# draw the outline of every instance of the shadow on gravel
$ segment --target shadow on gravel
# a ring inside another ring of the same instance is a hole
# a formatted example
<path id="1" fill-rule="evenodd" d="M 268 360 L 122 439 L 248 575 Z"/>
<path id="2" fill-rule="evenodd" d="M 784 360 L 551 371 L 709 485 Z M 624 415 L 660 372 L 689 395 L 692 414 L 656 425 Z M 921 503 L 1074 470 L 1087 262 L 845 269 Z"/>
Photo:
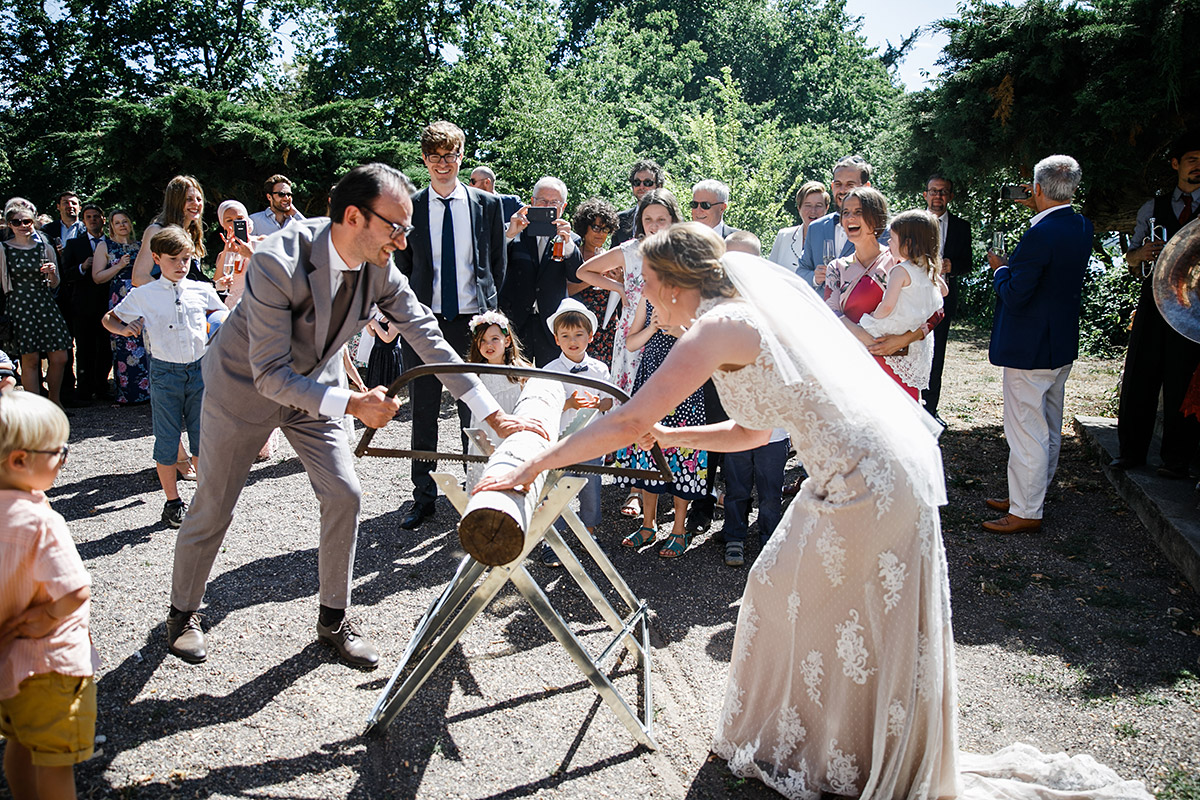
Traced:
<path id="1" fill-rule="evenodd" d="M 77 543 L 77 549 L 82 559 L 86 562 L 94 559 L 112 555 L 126 547 L 150 542 L 153 532 L 167 530 L 166 525 L 160 521 L 152 524 L 133 529 L 117 531 L 101 539 Z"/>
<path id="2" fill-rule="evenodd" d="M 1025 682 L 1088 698 L 1135 695 L 1160 687 L 1170 687 L 1184 671 L 1196 670 L 1196 659 L 1191 628 L 1200 624 L 1177 607 L 1194 607 L 1194 594 L 1150 540 L 1136 517 L 1111 489 L 1100 468 L 1075 436 L 1064 436 L 1057 474 L 1046 500 L 1042 532 L 1007 536 L 982 531 L 980 522 L 1001 516 L 984 505 L 984 498 L 1006 496 L 1008 451 L 999 425 L 945 433 L 942 440 L 950 502 L 942 511 L 943 534 L 948 558 L 956 642 L 971 645 L 997 645 L 1012 651 L 1057 658 L 1069 665 L 1074 677 L 1068 684 L 1032 670 Z"/>
<path id="3" fill-rule="evenodd" d="M 47 496 L 68 522 L 90 516 L 120 512 L 139 504 L 141 500 L 131 500 L 129 495 L 139 493 L 143 487 L 157 487 L 157 478 L 153 467 L 120 476 L 97 476 L 54 486 Z"/>

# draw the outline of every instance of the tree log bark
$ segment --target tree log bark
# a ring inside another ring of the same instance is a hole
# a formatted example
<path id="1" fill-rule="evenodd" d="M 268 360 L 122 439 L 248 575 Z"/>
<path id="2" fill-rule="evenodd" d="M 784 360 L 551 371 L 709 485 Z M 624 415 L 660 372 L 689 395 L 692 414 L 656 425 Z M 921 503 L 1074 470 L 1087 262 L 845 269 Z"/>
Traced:
<path id="1" fill-rule="evenodd" d="M 479 562 L 489 566 L 500 566 L 516 560 L 524 549 L 531 520 L 546 477 L 541 474 L 525 494 L 513 491 L 479 493 L 472 497 L 458 526 L 460 541 L 465 551 Z M 504 439 L 488 461 L 482 476 L 508 473 L 558 440 L 559 425 L 566 397 L 565 384 L 552 380 L 530 379 L 523 390 L 513 413 L 540 421 L 550 437 L 549 441 L 530 431 L 519 432 Z"/>

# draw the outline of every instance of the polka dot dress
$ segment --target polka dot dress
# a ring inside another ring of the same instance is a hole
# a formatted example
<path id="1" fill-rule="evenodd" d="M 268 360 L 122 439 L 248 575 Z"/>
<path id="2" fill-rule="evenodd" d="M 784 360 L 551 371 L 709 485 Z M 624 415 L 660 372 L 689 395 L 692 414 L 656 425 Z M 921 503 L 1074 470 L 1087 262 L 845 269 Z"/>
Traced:
<path id="1" fill-rule="evenodd" d="M 664 493 L 690 500 L 704 498 L 708 468 L 708 451 L 685 448 L 663 448 L 675 481 L 668 485 L 658 481 L 633 480 L 633 486 L 659 494 Z M 644 347 L 634 384 L 633 393 L 637 392 L 666 358 L 676 341 L 674 337 L 657 330 Z M 679 404 L 674 411 L 660 421 L 666 427 L 681 427 L 705 424 L 705 410 L 703 389 L 699 388 Z M 620 455 L 630 460 L 633 467 L 639 469 L 657 469 L 649 452 L 631 446 Z M 647 304 L 646 319 L 650 319 L 654 307 Z"/>
<path id="2" fill-rule="evenodd" d="M 7 299 L 7 309 L 17 354 L 27 354 L 71 349 L 71 340 L 69 331 L 40 270 L 44 251 L 40 243 L 27 250 L 13 246 L 11 242 L 4 242 L 6 266 L 12 290 Z"/>

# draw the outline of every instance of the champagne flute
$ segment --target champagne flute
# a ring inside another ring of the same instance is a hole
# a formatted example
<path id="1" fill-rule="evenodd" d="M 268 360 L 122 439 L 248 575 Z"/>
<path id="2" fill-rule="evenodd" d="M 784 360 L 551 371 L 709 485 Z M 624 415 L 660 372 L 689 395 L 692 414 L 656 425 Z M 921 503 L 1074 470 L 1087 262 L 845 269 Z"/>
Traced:
<path id="1" fill-rule="evenodd" d="M 990 250 L 996 255 L 1002 257 L 1006 255 L 1005 234 L 1003 230 L 993 232 Z"/>
<path id="2" fill-rule="evenodd" d="M 833 237 L 824 241 L 823 246 L 823 257 L 826 270 L 825 280 L 828 285 L 831 274 L 831 265 L 833 261 L 837 256 L 836 243 Z"/>

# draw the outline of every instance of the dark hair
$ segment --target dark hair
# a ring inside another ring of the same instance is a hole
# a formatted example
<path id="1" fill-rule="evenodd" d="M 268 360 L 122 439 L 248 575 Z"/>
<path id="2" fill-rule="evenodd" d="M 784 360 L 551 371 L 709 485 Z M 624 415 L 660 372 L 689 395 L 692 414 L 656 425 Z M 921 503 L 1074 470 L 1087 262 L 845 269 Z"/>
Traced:
<path id="1" fill-rule="evenodd" d="M 591 321 L 586 314 L 579 311 L 569 310 L 571 311 L 565 311 L 557 315 L 554 320 L 553 331 L 557 335 L 562 328 L 587 330 L 590 335 L 595 333 Z"/>
<path id="2" fill-rule="evenodd" d="M 530 367 L 535 366 L 524 356 L 522 344 L 512 325 L 507 329 L 501 328 L 501 332 L 510 338 L 511 344 L 504 352 L 505 365 L 521 367 Z M 480 351 L 480 341 L 493 324 L 499 327 L 498 323 L 491 323 L 484 325 L 479 325 L 471 335 L 471 340 L 466 361 L 470 363 L 487 363 Z M 509 377 L 511 383 L 524 384 L 525 378 Z"/>
<path id="3" fill-rule="evenodd" d="M 618 224 L 618 217 L 615 207 L 605 199 L 594 197 L 584 201 L 577 206 L 572 218 L 572 227 L 575 232 L 582 237 L 587 231 L 588 227 L 594 220 L 598 219 L 612 231 L 616 231 Z"/>
<path id="4" fill-rule="evenodd" d="M 870 182 L 873 172 L 872 166 L 859 155 L 850 155 L 839 159 L 835 164 L 831 172 L 831 175 L 836 173 L 839 169 L 850 168 L 859 170 L 860 174 L 860 184 L 866 184 Z"/>
<path id="5" fill-rule="evenodd" d="M 671 216 L 673 224 L 681 221 L 682 217 L 678 200 L 670 190 L 661 188 L 651 190 L 645 194 L 639 202 L 635 214 L 634 239 L 641 239 L 645 234 L 642 223 L 642 217 L 646 208 L 652 205 L 660 205 L 667 209 Z"/>
<path id="6" fill-rule="evenodd" d="M 641 245 L 644 266 L 652 269 L 665 284 L 682 289 L 698 289 L 703 298 L 732 297 L 737 294 L 720 260 L 726 253 L 725 242 L 713 229 L 701 223 L 689 222 L 672 226 L 645 239 Z"/>
<path id="7" fill-rule="evenodd" d="M 1172 143 L 1168 153 L 1169 160 L 1174 160 L 1181 159 L 1187 152 L 1200 151 L 1200 133 L 1189 130 L 1175 139 Z"/>
<path id="8" fill-rule="evenodd" d="M 885 197 L 878 190 L 868 186 L 860 186 L 853 189 L 843 198 L 842 206 L 844 210 L 846 200 L 855 197 L 860 201 L 864 222 L 871 225 L 877 238 L 888 226 L 888 205 Z"/>
<path id="9" fill-rule="evenodd" d="M 79 200 L 78 194 L 73 191 L 64 191 L 59 194 L 56 200 L 56 204 L 61 202 L 63 198 L 70 197 L 74 197 Z"/>
<path id="10" fill-rule="evenodd" d="M 194 245 L 188 232 L 178 225 L 166 225 L 151 238 L 150 245 L 151 253 L 157 255 L 178 255 L 186 251 L 194 251 Z"/>
<path id="11" fill-rule="evenodd" d="M 632 167 L 629 176 L 630 183 L 639 172 L 648 171 L 653 173 L 656 186 L 656 188 L 661 188 L 665 182 L 665 171 L 656 161 L 649 159 L 643 159 L 636 162 Z"/>
<path id="12" fill-rule="evenodd" d="M 935 180 L 943 181 L 948 184 L 951 192 L 953 192 L 953 181 L 940 173 L 932 173 L 927 179 L 925 183 L 926 191 L 928 188 L 929 183 Z"/>
<path id="13" fill-rule="evenodd" d="M 449 149 L 453 151 L 462 151 L 465 147 L 465 134 L 458 126 L 450 122 L 442 120 L 431 123 L 422 132 L 420 136 L 420 144 L 423 155 L 435 154 L 439 149 Z"/>
<path id="14" fill-rule="evenodd" d="M 98 212 L 103 217 L 107 216 L 103 208 L 101 208 L 98 204 L 94 203 L 88 203 L 82 207 L 81 211 L 81 215 L 86 212 L 90 210 L 94 210 Z"/>
<path id="15" fill-rule="evenodd" d="M 370 208 L 373 202 L 386 190 L 411 196 L 416 190 L 414 185 L 408 177 L 389 165 L 376 162 L 357 166 L 340 179 L 330 192 L 330 217 L 333 222 L 343 223 L 346 207 L 353 206 L 360 209 Z"/>
<path id="16" fill-rule="evenodd" d="M 280 183 L 285 183 L 292 187 L 292 182 L 285 176 L 281 174 L 275 174 L 268 178 L 264 183 L 264 191 L 267 195 L 273 193 L 275 184 Z"/>

